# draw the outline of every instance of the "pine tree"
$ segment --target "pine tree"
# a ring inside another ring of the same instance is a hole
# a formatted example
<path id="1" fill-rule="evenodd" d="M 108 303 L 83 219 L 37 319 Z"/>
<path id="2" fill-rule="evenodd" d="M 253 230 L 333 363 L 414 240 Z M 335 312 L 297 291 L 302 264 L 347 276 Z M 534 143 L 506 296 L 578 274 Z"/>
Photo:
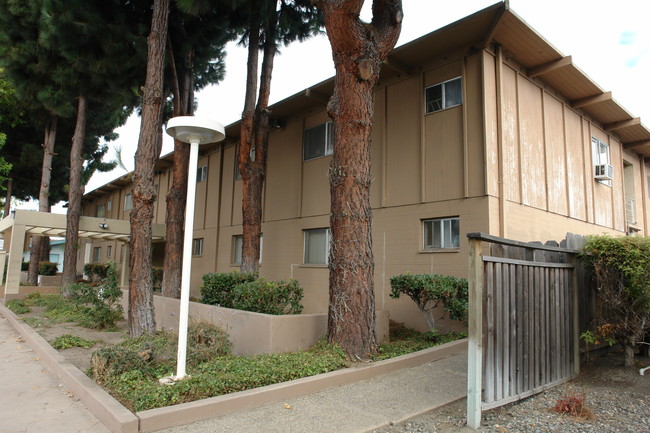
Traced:
<path id="1" fill-rule="evenodd" d="M 329 289 L 328 342 L 340 344 L 352 360 L 365 360 L 376 351 L 374 284 L 374 259 L 372 249 L 372 212 L 370 204 L 371 162 L 370 141 L 373 120 L 375 88 L 378 82 L 381 65 L 397 42 L 400 33 L 403 14 L 401 0 L 372 0 L 372 22 L 366 23 L 359 19 L 364 0 L 319 0 L 314 2 L 323 12 L 327 34 L 330 41 L 336 72 L 335 89 L 328 105 L 328 113 L 334 124 L 334 150 L 329 173 L 331 198 L 330 227 L 332 235 L 329 264 Z"/>

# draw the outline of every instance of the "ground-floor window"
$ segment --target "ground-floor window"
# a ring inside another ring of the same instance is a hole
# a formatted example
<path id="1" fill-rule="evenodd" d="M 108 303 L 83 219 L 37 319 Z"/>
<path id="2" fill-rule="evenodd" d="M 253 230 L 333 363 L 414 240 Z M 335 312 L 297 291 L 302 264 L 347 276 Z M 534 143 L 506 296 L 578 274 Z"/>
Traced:
<path id="1" fill-rule="evenodd" d="M 317 229 L 304 230 L 304 264 L 327 264 L 328 262 L 329 248 L 331 233 L 329 228 L 321 228 Z"/>
<path id="2" fill-rule="evenodd" d="M 203 247 L 204 239 L 202 238 L 198 238 L 193 240 L 193 244 L 192 255 L 195 256 L 202 256 L 203 254 Z"/>
<path id="3" fill-rule="evenodd" d="M 423 249 L 427 250 L 436 249 L 457 249 L 460 245 L 460 222 L 459 217 L 453 217 L 449 218 L 440 218 L 423 220 Z"/>
<path id="4" fill-rule="evenodd" d="M 243 234 L 233 236 L 232 248 L 232 252 L 231 263 L 235 265 L 241 265 L 242 261 Z M 260 251 L 259 264 L 263 263 L 262 262 L 263 240 L 263 235 L 260 235 Z"/>

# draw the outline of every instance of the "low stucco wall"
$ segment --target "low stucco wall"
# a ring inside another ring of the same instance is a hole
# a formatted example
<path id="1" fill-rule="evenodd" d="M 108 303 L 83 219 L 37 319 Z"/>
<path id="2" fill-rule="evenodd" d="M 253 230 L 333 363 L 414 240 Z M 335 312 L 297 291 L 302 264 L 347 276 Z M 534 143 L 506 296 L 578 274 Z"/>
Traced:
<path id="1" fill-rule="evenodd" d="M 233 353 L 240 355 L 251 355 L 295 351 L 308 348 L 327 334 L 327 314 L 270 315 L 226 308 L 194 302 L 189 302 L 189 323 L 207 322 L 215 325 L 227 332 L 233 345 Z M 179 300 L 155 295 L 154 304 L 156 323 L 158 329 L 163 329 L 176 333 L 178 328 Z M 377 337 L 380 342 L 386 341 L 388 337 L 389 317 L 387 311 L 378 311 L 377 316 Z M 128 292 L 124 290 L 122 301 L 126 316 L 128 301 Z"/>

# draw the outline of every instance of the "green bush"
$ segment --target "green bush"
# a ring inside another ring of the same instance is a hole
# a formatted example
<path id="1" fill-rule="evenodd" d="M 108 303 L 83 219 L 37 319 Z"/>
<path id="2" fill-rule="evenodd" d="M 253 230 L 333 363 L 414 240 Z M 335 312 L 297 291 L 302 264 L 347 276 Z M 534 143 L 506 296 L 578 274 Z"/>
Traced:
<path id="1" fill-rule="evenodd" d="M 152 267 L 152 286 L 155 288 L 160 288 L 163 278 L 163 268 L 159 267 Z"/>
<path id="2" fill-rule="evenodd" d="M 31 310 L 30 309 L 26 304 L 24 300 L 18 299 L 15 299 L 7 301 L 6 306 L 8 309 L 12 311 L 16 314 L 23 314 L 27 313 Z"/>
<path id="3" fill-rule="evenodd" d="M 228 308 L 234 308 L 232 301 L 232 292 L 235 287 L 243 283 L 255 281 L 257 278 L 257 273 L 244 273 L 236 271 L 225 273 L 211 273 L 203 275 L 203 284 L 200 289 L 201 295 L 201 301 L 206 304 L 217 305 Z"/>
<path id="4" fill-rule="evenodd" d="M 53 262 L 40 262 L 39 265 L 39 274 L 42 275 L 47 276 L 51 276 L 56 275 L 56 274 L 58 270 L 58 264 Z"/>
<path id="5" fill-rule="evenodd" d="M 84 274 L 90 277 L 92 281 L 99 281 L 107 278 L 108 272 L 109 263 L 95 262 L 97 263 L 88 263 L 83 266 Z"/>
<path id="6" fill-rule="evenodd" d="M 88 328 L 99 329 L 112 328 L 122 317 L 122 308 L 119 302 L 123 292 L 119 289 L 117 273 L 114 262 L 106 265 L 107 271 L 107 275 L 98 286 L 93 286 L 83 283 L 77 283 L 64 287 L 62 290 L 65 296 L 80 307 L 83 313 L 83 317 L 79 320 L 79 324 Z"/>
<path id="7" fill-rule="evenodd" d="M 416 304 L 425 318 L 431 330 L 435 330 L 435 319 L 433 313 L 437 307 L 442 306 L 451 319 L 458 320 L 466 320 L 468 308 L 468 280 L 449 276 L 430 274 L 412 274 L 408 273 L 394 276 L 390 279 L 391 289 L 390 297 L 397 299 L 403 294 L 410 297 Z"/>
<path id="8" fill-rule="evenodd" d="M 53 348 L 58 349 L 66 349 L 74 347 L 90 348 L 99 341 L 97 340 L 88 340 L 81 337 L 76 336 L 69 334 L 63 334 L 53 340 L 51 344 Z"/>
<path id="9" fill-rule="evenodd" d="M 292 279 L 287 282 L 283 281 L 267 281 L 261 277 L 261 279 L 236 286 L 232 291 L 232 308 L 261 313 L 278 315 L 287 314 L 300 314 L 303 308 L 301 301 L 303 297 L 303 290 L 299 285 L 297 281 Z"/>
<path id="10" fill-rule="evenodd" d="M 28 271 L 29 267 L 29 261 L 25 262 L 22 262 L 21 265 L 21 271 Z"/>
<path id="11" fill-rule="evenodd" d="M 650 331 L 650 237 L 627 237 L 613 238 L 606 236 L 588 236 L 581 258 L 587 266 L 593 269 L 597 287 L 596 325 L 598 326 L 600 337 L 604 340 L 613 339 L 625 347 L 625 364 L 629 366 L 633 365 L 635 346 L 643 341 L 644 335 Z"/>

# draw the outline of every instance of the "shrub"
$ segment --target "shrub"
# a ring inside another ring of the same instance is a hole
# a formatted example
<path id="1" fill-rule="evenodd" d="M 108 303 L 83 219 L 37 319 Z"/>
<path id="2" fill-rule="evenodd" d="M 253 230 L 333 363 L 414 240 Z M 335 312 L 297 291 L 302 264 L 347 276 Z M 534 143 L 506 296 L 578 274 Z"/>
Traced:
<path id="1" fill-rule="evenodd" d="M 12 299 L 14 300 L 7 301 L 6 306 L 9 310 L 13 311 L 16 314 L 24 314 L 29 312 L 30 308 L 26 305 L 24 300 L 18 299 Z"/>
<path id="2" fill-rule="evenodd" d="M 211 305 L 217 305 L 228 308 L 234 308 L 232 302 L 232 292 L 235 287 L 243 283 L 255 281 L 257 278 L 257 273 L 243 273 L 236 271 L 225 273 L 211 273 L 203 275 L 203 285 L 200 289 L 202 302 Z"/>
<path id="3" fill-rule="evenodd" d="M 39 265 L 39 273 L 40 275 L 51 276 L 56 275 L 56 274 L 58 270 L 58 264 L 53 262 L 40 262 Z"/>
<path id="4" fill-rule="evenodd" d="M 427 322 L 431 330 L 435 329 L 435 319 L 433 313 L 437 307 L 442 306 L 451 319 L 458 320 L 466 320 L 468 308 L 468 280 L 449 276 L 430 274 L 412 274 L 408 273 L 394 276 L 390 279 L 391 289 L 390 297 L 397 299 L 403 294 L 410 297 L 417 305 Z"/>
<path id="5" fill-rule="evenodd" d="M 119 303 L 122 293 L 118 285 L 118 278 L 114 263 L 107 264 L 107 275 L 100 285 L 94 287 L 84 283 L 77 283 L 67 286 L 62 289 L 63 293 L 74 303 L 80 306 L 84 315 L 78 323 L 83 326 L 95 329 L 101 329 L 113 327 L 122 317 L 122 308 Z"/>
<path id="6" fill-rule="evenodd" d="M 586 419 L 593 419 L 594 417 L 593 412 L 585 405 L 585 396 L 581 394 L 571 394 L 558 399 L 553 409 L 556 413 L 571 415 L 571 416 Z"/>
<path id="7" fill-rule="evenodd" d="M 160 288 L 163 278 L 163 268 L 159 267 L 152 267 L 152 286 L 155 288 Z"/>
<path id="8" fill-rule="evenodd" d="M 28 271 L 29 267 L 29 261 L 25 262 L 22 262 L 21 265 L 21 271 Z"/>
<path id="9" fill-rule="evenodd" d="M 625 366 L 633 366 L 635 346 L 643 340 L 645 334 L 650 331 L 650 279 L 648 278 L 650 266 L 650 237 L 629 237 L 613 238 L 606 236 L 589 236 L 586 241 L 581 258 L 593 271 L 597 287 L 596 325 L 607 330 L 607 335 L 599 334 L 602 339 L 610 338 L 625 346 Z"/>
<path id="10" fill-rule="evenodd" d="M 107 278 L 109 263 L 96 263 L 89 263 L 85 264 L 83 268 L 84 270 L 84 274 L 90 277 L 92 281 L 99 281 Z"/>
<path id="11" fill-rule="evenodd" d="M 278 315 L 285 314 L 300 314 L 303 308 L 301 302 L 303 295 L 303 290 L 296 280 L 291 279 L 287 282 L 283 281 L 267 281 L 263 278 L 258 280 L 238 285 L 232 291 L 232 308 L 261 313 Z"/>

